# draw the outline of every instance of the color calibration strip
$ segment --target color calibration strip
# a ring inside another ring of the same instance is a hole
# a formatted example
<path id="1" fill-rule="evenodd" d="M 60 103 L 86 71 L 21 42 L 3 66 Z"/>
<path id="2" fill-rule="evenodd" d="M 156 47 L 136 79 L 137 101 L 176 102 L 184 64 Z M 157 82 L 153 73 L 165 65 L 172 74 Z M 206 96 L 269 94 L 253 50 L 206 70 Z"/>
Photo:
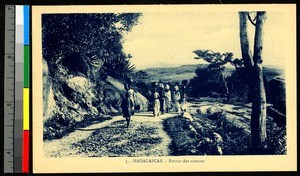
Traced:
<path id="1" fill-rule="evenodd" d="M 30 53 L 29 40 L 30 37 L 29 32 L 29 6 L 16 5 L 6 5 L 5 8 L 5 71 L 4 75 L 5 83 L 4 95 L 5 99 L 4 106 L 4 160 L 4 173 L 29 173 L 29 98 L 29 62 Z"/>
<path id="2" fill-rule="evenodd" d="M 15 23 L 16 21 L 15 30 L 15 92 L 15 114 L 14 137 L 14 152 L 15 166 L 14 171 L 17 173 L 22 172 L 29 173 L 29 6 L 17 5 L 15 6 L 16 12 Z"/>
<path id="3" fill-rule="evenodd" d="M 30 16 L 30 7 L 25 5 L 24 7 L 23 5 L 24 23 L 24 76 L 23 103 L 23 136 L 22 165 L 22 172 L 29 173 L 29 123 L 29 96 L 30 75 L 29 71 L 30 67 L 30 46 L 29 48 L 30 40 L 29 30 Z"/>

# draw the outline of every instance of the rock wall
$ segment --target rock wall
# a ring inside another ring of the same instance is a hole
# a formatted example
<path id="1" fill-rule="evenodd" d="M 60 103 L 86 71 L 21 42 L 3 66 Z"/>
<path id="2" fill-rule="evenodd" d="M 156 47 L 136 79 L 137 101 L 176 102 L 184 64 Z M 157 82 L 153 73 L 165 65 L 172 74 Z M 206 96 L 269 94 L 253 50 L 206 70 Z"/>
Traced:
<path id="1" fill-rule="evenodd" d="M 47 63 L 43 58 L 42 62 L 43 64 L 43 71 L 42 69 L 43 75 L 43 111 L 44 121 L 46 120 L 53 115 L 53 111 L 56 105 L 54 98 L 54 96 L 52 88 L 52 80 L 49 74 L 49 71 Z"/>
<path id="2" fill-rule="evenodd" d="M 116 115 L 121 114 L 121 101 L 125 94 L 124 85 L 119 81 L 111 77 L 99 74 L 99 70 L 101 69 L 101 64 L 89 66 L 89 63 L 73 63 L 76 64 L 81 64 L 81 67 L 84 67 L 85 73 L 81 72 L 74 72 L 74 68 L 70 71 L 69 67 L 64 66 L 63 62 L 52 63 L 43 59 L 43 105 L 44 139 L 53 139 L 61 137 L 75 129 L 77 125 L 88 124 L 99 119 L 104 118 L 110 115 Z M 136 103 L 140 105 L 141 109 L 147 109 L 147 100 L 144 96 L 137 92 L 136 93 Z"/>

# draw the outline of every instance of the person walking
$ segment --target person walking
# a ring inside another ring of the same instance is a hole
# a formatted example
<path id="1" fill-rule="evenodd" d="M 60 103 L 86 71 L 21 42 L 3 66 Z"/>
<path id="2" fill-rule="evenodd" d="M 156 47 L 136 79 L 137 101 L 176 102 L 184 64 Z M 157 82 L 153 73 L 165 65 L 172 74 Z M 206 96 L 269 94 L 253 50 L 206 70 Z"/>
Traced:
<path id="1" fill-rule="evenodd" d="M 129 86 L 128 93 L 131 100 L 133 104 L 132 109 L 132 115 L 134 115 L 135 111 L 135 104 L 136 106 L 135 97 L 135 91 L 130 87 L 132 86 Z"/>
<path id="2" fill-rule="evenodd" d="M 165 101 L 164 94 L 164 85 L 161 81 L 159 84 L 159 96 L 160 106 L 160 110 L 161 114 L 164 114 L 165 108 L 165 103 L 164 99 Z"/>
<path id="3" fill-rule="evenodd" d="M 135 97 L 135 92 L 132 88 L 133 79 L 131 77 L 127 77 L 125 78 L 124 87 L 125 89 L 127 93 L 128 93 L 131 100 L 133 104 L 132 109 L 132 115 L 134 115 L 135 111 L 135 104 L 136 106 Z"/>
<path id="4" fill-rule="evenodd" d="M 183 102 L 183 99 L 187 99 L 186 89 L 187 87 L 188 81 L 187 80 L 183 80 L 182 83 L 180 92 L 181 98 L 181 102 Z"/>
<path id="5" fill-rule="evenodd" d="M 171 105 L 171 93 L 169 84 L 166 84 L 165 87 L 164 96 L 165 108 L 167 113 L 171 112 L 170 111 Z"/>
<path id="6" fill-rule="evenodd" d="M 154 117 L 159 116 L 160 110 L 160 105 L 159 94 L 156 89 L 157 88 L 154 88 L 153 99 L 153 107 L 154 105 L 153 111 Z"/>
<path id="7" fill-rule="evenodd" d="M 180 100 L 181 98 L 179 88 L 176 84 L 174 87 L 173 99 L 175 110 L 175 112 L 179 113 L 180 111 Z"/>
<path id="8" fill-rule="evenodd" d="M 133 103 L 128 92 L 125 94 L 125 98 L 122 100 L 121 109 L 122 107 L 123 116 L 126 120 L 127 124 L 127 128 L 129 127 L 130 121 L 132 115 L 132 111 Z"/>

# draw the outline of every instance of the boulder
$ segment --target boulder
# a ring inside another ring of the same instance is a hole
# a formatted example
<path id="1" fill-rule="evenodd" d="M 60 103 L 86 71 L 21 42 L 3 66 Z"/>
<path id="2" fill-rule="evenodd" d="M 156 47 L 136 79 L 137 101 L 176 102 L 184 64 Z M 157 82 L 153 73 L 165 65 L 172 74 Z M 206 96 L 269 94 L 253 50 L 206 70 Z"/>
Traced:
<path id="1" fill-rule="evenodd" d="M 142 110 L 146 110 L 148 106 L 148 102 L 147 98 L 146 98 L 141 94 L 139 92 L 135 91 L 135 95 L 136 105 L 139 105 L 141 111 Z M 125 95 L 126 91 L 123 84 L 121 83 L 117 80 L 109 76 L 108 76 L 106 80 L 107 82 L 119 91 L 124 95 Z"/>
<path id="2" fill-rule="evenodd" d="M 79 91 L 77 92 L 83 93 L 85 92 L 91 88 L 91 84 L 89 80 L 87 78 L 80 76 L 76 76 L 71 78 L 67 80 L 66 81 L 68 86 L 74 90 Z"/>

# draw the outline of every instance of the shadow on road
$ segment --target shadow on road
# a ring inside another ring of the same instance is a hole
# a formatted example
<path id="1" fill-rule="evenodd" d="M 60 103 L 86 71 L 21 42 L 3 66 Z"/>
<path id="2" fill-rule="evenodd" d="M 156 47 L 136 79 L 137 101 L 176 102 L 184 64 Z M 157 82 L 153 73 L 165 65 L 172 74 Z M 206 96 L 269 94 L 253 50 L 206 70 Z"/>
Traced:
<path id="1" fill-rule="evenodd" d="M 149 117 L 154 117 L 154 115 L 152 114 L 136 114 L 132 116 L 136 116 Z"/>
<path id="2" fill-rule="evenodd" d="M 79 128 L 74 130 L 85 131 L 92 131 L 102 129 L 116 128 L 128 128 L 126 126 L 122 127 L 124 126 L 110 126 L 112 127 L 107 126 L 105 127 L 97 128 L 85 129 Z"/>

